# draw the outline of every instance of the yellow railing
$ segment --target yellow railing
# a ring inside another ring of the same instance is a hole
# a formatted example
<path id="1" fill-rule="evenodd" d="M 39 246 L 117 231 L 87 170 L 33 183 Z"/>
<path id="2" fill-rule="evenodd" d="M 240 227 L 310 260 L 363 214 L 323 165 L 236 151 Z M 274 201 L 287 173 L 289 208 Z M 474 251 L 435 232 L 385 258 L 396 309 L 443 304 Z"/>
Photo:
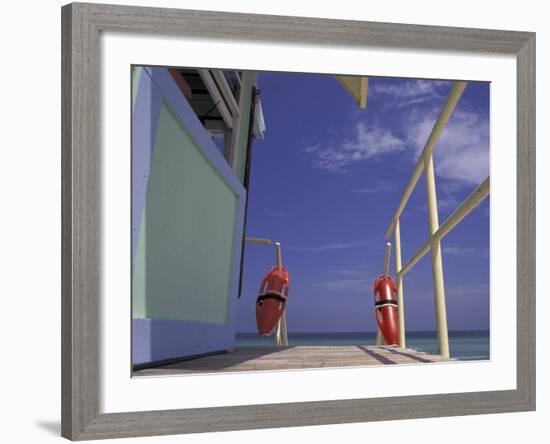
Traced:
<path id="1" fill-rule="evenodd" d="M 433 152 L 445 127 L 462 95 L 468 82 L 456 81 L 438 118 L 433 128 L 393 217 L 386 234 L 387 241 L 394 234 L 396 279 L 399 314 L 399 342 L 401 347 L 406 347 L 404 308 L 404 294 L 403 281 L 404 275 L 431 249 L 436 322 L 438 338 L 439 354 L 450 357 L 447 322 L 444 280 L 441 251 L 441 239 L 447 234 L 490 193 L 490 177 L 486 178 L 483 182 L 452 214 L 440 227 L 439 222 L 433 159 Z M 400 217 L 423 171 L 425 175 L 429 222 L 429 238 L 406 264 L 402 267 L 400 231 Z"/>

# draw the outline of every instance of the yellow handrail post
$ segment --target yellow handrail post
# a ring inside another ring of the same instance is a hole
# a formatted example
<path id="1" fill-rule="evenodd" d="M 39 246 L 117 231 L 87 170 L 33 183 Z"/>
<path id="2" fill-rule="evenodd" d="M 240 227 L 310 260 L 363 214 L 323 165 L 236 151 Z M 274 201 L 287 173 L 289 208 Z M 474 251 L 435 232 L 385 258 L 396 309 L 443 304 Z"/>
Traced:
<path id="1" fill-rule="evenodd" d="M 285 345 L 288 346 L 288 338 L 286 320 L 286 315 L 284 310 L 277 324 L 274 336 L 274 345 L 277 346 Z M 279 270 L 282 266 L 282 261 L 281 246 L 280 242 L 275 242 L 276 262 L 276 266 Z"/>
<path id="2" fill-rule="evenodd" d="M 391 251 L 391 243 L 387 241 L 385 248 L 384 268 L 383 275 L 385 279 L 389 274 L 389 266 Z M 377 346 L 386 344 L 386 342 L 384 338 L 378 325 L 377 323 L 376 344 Z M 375 307 L 375 311 L 376 313 L 376 309 Z"/>
<path id="3" fill-rule="evenodd" d="M 403 278 L 400 274 L 402 266 L 400 232 L 400 220 L 398 219 L 395 223 L 394 237 L 395 249 L 396 284 L 397 288 L 398 310 L 399 341 L 400 347 L 405 348 L 406 346 L 405 325 L 404 312 Z"/>
<path id="4" fill-rule="evenodd" d="M 275 242 L 276 258 L 276 266 L 279 270 L 282 266 L 281 245 L 280 243 L 281 242 Z"/>
<path id="5" fill-rule="evenodd" d="M 446 306 L 441 249 L 440 240 L 434 236 L 439 228 L 439 223 L 433 159 L 431 153 L 428 158 L 424 158 L 425 173 L 427 192 L 430 238 L 431 238 L 432 267 L 436 321 L 440 356 L 450 357 L 447 324 Z"/>
<path id="6" fill-rule="evenodd" d="M 276 328 L 274 336 L 274 345 L 276 346 L 280 346 L 281 344 L 281 318 L 279 318 Z"/>
<path id="7" fill-rule="evenodd" d="M 386 342 L 379 327 L 377 325 L 376 341 L 376 345 L 378 346 L 382 345 L 386 345 Z"/>
<path id="8" fill-rule="evenodd" d="M 281 319 L 281 323 L 282 341 L 282 345 L 284 346 L 288 346 L 288 336 L 287 331 L 286 314 L 286 310 L 282 313 Z"/>
<path id="9" fill-rule="evenodd" d="M 389 274 L 389 267 L 391 251 L 391 244 L 392 243 L 388 242 L 386 243 L 385 252 L 384 269 L 384 273 L 383 274 L 385 279 Z"/>
<path id="10" fill-rule="evenodd" d="M 272 241 L 270 239 L 264 238 L 246 237 L 245 240 L 245 242 L 250 243 L 264 245 L 271 245 Z"/>

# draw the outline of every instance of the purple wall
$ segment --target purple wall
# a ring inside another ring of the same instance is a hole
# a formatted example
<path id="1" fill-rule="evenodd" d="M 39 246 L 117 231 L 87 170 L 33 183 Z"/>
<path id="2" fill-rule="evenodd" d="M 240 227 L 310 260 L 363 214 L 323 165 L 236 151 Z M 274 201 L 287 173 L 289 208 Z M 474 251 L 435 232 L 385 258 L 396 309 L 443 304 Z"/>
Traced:
<path id="1" fill-rule="evenodd" d="M 153 83 L 147 71 L 143 70 L 139 78 L 139 83 L 133 110 L 132 123 L 132 244 L 132 263 L 134 262 L 139 236 L 139 230 L 144 207 L 150 170 L 152 152 L 155 142 L 162 100 L 162 96 L 157 88 Z"/>
<path id="2" fill-rule="evenodd" d="M 226 323 L 222 324 L 183 320 L 150 319 L 136 318 L 132 319 L 132 364 L 142 364 L 150 362 L 232 349 L 235 339 L 240 263 L 244 218 L 244 207 L 246 192 L 236 175 L 214 144 L 185 98 L 166 69 L 162 68 L 144 68 L 141 74 L 133 112 L 132 131 L 132 271 L 134 262 L 142 216 L 144 210 L 153 148 L 155 144 L 158 124 L 162 101 L 166 100 L 211 165 L 226 182 L 238 198 L 233 243 L 231 294 Z"/>
<path id="3" fill-rule="evenodd" d="M 132 326 L 132 360 L 134 365 L 148 363 L 183 356 L 191 356 L 220 351 L 231 350 L 234 345 L 234 334 L 228 334 L 227 325 L 200 322 L 145 319 L 133 319 Z"/>

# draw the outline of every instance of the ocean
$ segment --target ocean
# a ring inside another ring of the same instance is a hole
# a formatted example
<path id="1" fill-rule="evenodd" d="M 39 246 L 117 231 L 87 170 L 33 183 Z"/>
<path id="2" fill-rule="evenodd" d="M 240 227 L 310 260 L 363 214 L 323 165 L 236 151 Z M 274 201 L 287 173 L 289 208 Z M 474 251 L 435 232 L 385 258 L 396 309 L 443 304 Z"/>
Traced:
<path id="1" fill-rule="evenodd" d="M 490 338 L 489 331 L 449 331 L 449 342 L 451 357 L 461 360 L 488 360 L 490 356 Z M 354 333 L 296 333 L 288 332 L 289 346 L 323 346 L 375 345 L 375 333 L 364 332 Z M 437 333 L 433 331 L 407 332 L 406 340 L 408 348 L 433 354 L 437 354 L 438 346 Z M 264 339 L 260 338 L 257 333 L 237 333 L 236 345 L 241 347 L 273 344 L 272 336 Z"/>

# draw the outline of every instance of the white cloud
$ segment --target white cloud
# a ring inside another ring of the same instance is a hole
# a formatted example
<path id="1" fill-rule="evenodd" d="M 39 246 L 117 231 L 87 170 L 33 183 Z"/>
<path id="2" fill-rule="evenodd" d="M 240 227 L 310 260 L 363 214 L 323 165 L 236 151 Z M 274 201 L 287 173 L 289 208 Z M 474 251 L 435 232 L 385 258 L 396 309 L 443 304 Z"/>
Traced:
<path id="1" fill-rule="evenodd" d="M 402 151 L 406 149 L 406 142 L 393 134 L 389 129 L 382 127 L 368 127 L 364 122 L 359 122 L 354 126 L 355 133 L 352 138 L 347 139 L 339 144 L 315 145 L 307 147 L 305 151 L 313 155 L 313 166 L 335 172 L 344 172 L 346 168 L 351 164 L 382 156 L 386 154 Z"/>
<path id="2" fill-rule="evenodd" d="M 480 184 L 489 174 L 489 120 L 487 115 L 461 109 L 460 103 L 441 136 L 434 154 L 436 174 L 440 177 L 462 184 Z M 369 93 L 385 95 L 392 98 L 392 105 L 400 107 L 424 102 L 435 98 L 440 99 L 436 108 L 430 111 L 421 110 L 410 115 L 405 127 L 407 142 L 412 145 L 418 157 L 424 147 L 444 102 L 445 95 L 450 86 L 449 82 L 443 81 L 415 80 L 387 83 L 375 83 L 369 88 Z"/>
<path id="3" fill-rule="evenodd" d="M 489 284 L 477 284 L 473 283 L 475 284 L 470 284 L 451 286 L 446 287 L 445 290 L 447 296 L 458 297 L 465 299 L 474 299 L 480 301 L 479 296 L 487 295 L 488 297 L 490 290 Z"/>
<path id="4" fill-rule="evenodd" d="M 454 210 L 458 207 L 459 203 L 456 198 L 452 195 L 446 195 L 448 196 L 439 197 L 438 195 L 438 207 L 439 209 L 443 209 L 445 210 L 450 208 Z"/>
<path id="5" fill-rule="evenodd" d="M 370 245 L 374 242 L 371 240 L 365 240 L 363 241 L 346 242 L 325 244 L 314 246 L 289 246 L 286 248 L 293 251 L 302 252 L 319 252 L 344 249 L 353 248 Z"/>
<path id="6" fill-rule="evenodd" d="M 454 256 L 469 257 L 480 257 L 484 258 L 488 257 L 489 253 L 488 248 L 459 247 L 461 246 L 448 246 L 443 248 L 443 253 Z"/>
<path id="7" fill-rule="evenodd" d="M 368 265 L 359 265 L 346 268 L 337 268 L 329 270 L 327 274 L 323 274 L 318 276 L 314 279 L 307 283 L 301 282 L 302 286 L 318 290 L 338 293 L 345 296 L 346 293 L 356 293 L 367 294 L 372 287 L 374 279 L 368 270 Z"/>
<path id="8" fill-rule="evenodd" d="M 477 185 L 483 181 L 489 174 L 490 155 L 489 150 L 489 123 L 487 117 L 470 111 L 455 111 L 447 125 L 440 139 L 434 152 L 435 168 L 437 176 L 459 183 Z M 434 110 L 423 117 L 413 116 L 410 125 L 410 130 L 407 137 L 414 146 L 417 156 L 421 153 L 429 136 L 440 110 Z"/>
<path id="9" fill-rule="evenodd" d="M 388 154 L 402 152 L 408 152 L 418 158 L 424 147 L 444 103 L 450 82 L 443 81 L 411 80 L 390 83 L 380 80 L 369 87 L 369 93 L 384 95 L 395 109 L 395 118 L 385 125 L 369 125 L 361 121 L 356 122 L 352 129 L 353 135 L 338 143 L 321 143 L 307 147 L 305 151 L 311 155 L 314 166 L 333 172 L 345 172 L 350 165 L 378 159 Z M 465 185 L 479 185 L 489 174 L 490 155 L 489 150 L 489 118 L 485 111 L 480 112 L 469 110 L 467 104 L 461 102 L 451 117 L 434 151 L 436 175 L 459 188 Z M 406 118 L 403 110 L 399 111 L 404 105 L 425 102 L 435 98 L 439 99 L 434 103 L 417 108 L 412 107 L 406 111 Z M 354 192 L 371 192 L 368 186 L 362 190 L 354 190 Z"/>
<path id="10" fill-rule="evenodd" d="M 366 187 L 351 190 L 352 193 L 365 194 L 386 193 L 390 193 L 396 191 L 396 185 L 392 183 L 384 181 L 378 181 Z"/>
<path id="11" fill-rule="evenodd" d="M 367 271 L 367 266 L 359 266 L 346 269 L 338 269 L 330 270 L 329 272 L 332 276 L 330 279 L 317 281 L 312 284 L 313 287 L 329 291 L 348 293 L 360 292 L 364 293 L 373 286 L 373 278 Z"/>
<path id="12" fill-rule="evenodd" d="M 448 89 L 449 83 L 445 81 L 423 80 L 402 80 L 398 82 L 393 82 L 389 83 L 387 80 L 379 79 L 372 79 L 369 86 L 369 95 L 381 95 L 387 100 L 391 100 L 392 106 L 405 107 L 444 97 L 444 92 Z"/>
<path id="13" fill-rule="evenodd" d="M 350 268 L 342 268 L 332 269 L 327 272 L 331 274 L 335 275 L 351 277 L 364 277 L 369 267 L 366 265 L 361 265 L 357 266 L 354 266 Z"/>
<path id="14" fill-rule="evenodd" d="M 368 293 L 372 286 L 373 282 L 366 276 L 363 277 L 335 279 L 313 283 L 312 286 L 323 290 L 332 292 L 353 293 L 357 292 Z"/>

